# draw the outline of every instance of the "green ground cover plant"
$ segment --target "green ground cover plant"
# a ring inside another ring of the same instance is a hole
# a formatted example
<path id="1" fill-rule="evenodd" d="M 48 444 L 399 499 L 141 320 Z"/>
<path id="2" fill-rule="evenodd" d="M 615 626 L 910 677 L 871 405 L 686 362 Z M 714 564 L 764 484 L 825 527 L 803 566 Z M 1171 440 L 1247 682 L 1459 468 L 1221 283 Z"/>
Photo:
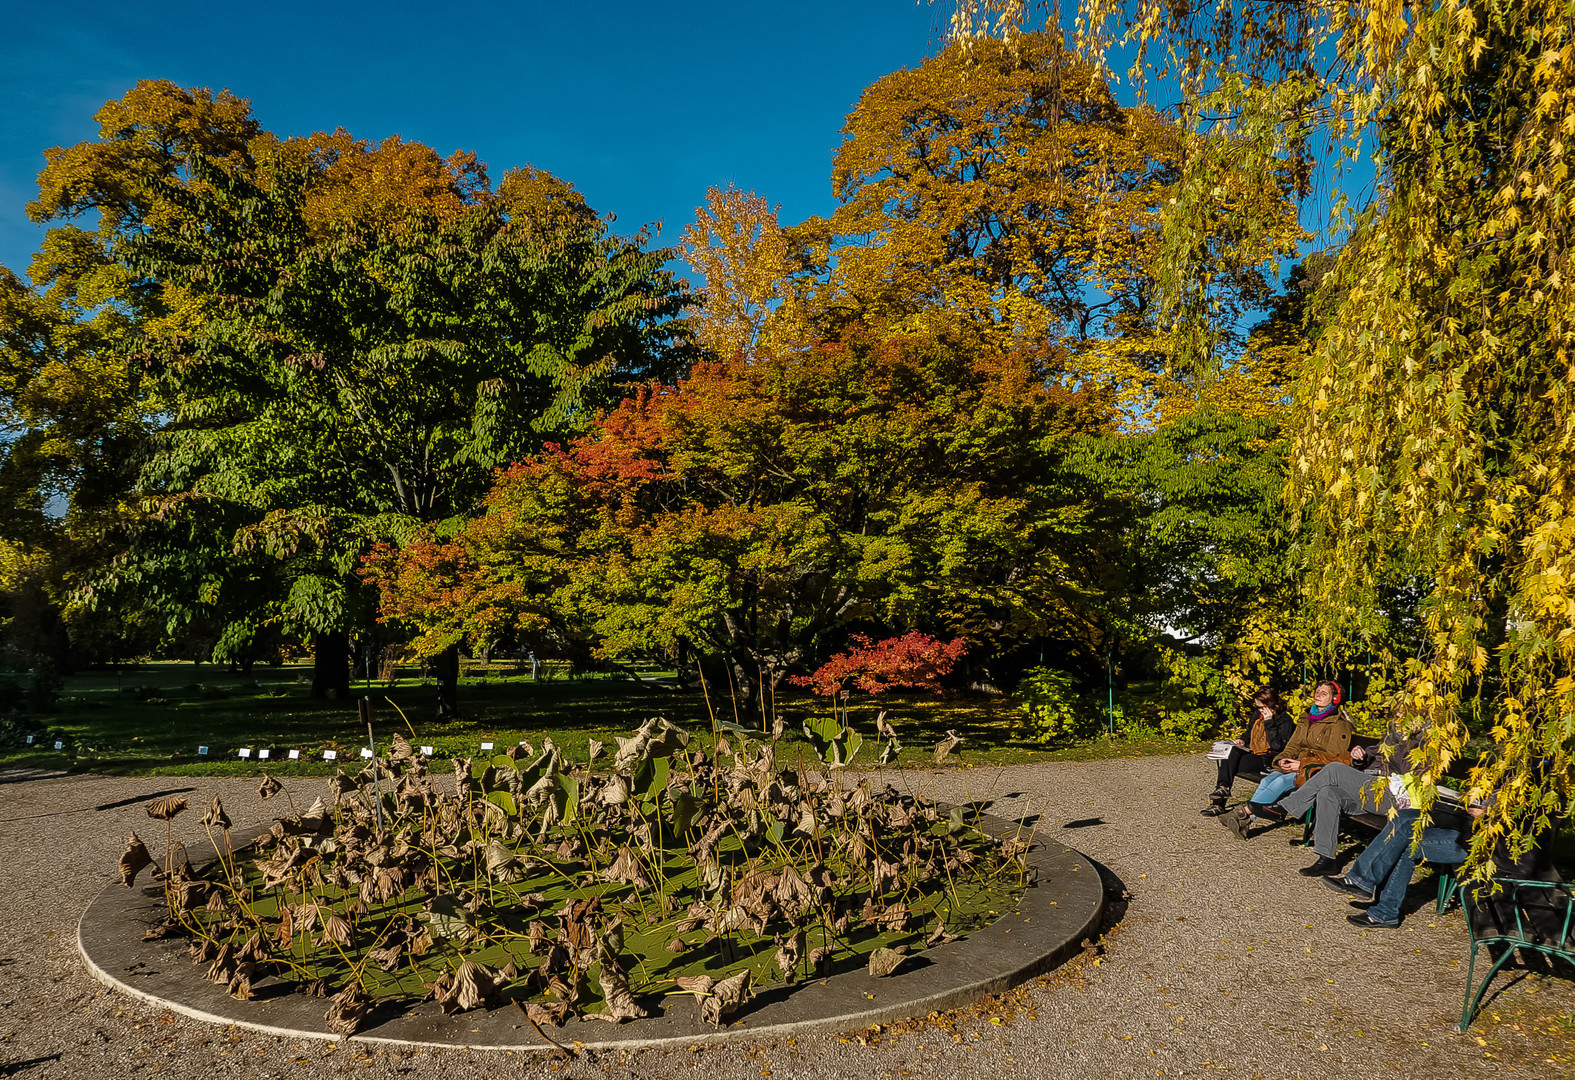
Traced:
<path id="1" fill-rule="evenodd" d="M 1008 911 L 1027 882 L 1028 829 L 999 840 L 980 832 L 964 813 L 865 779 L 845 788 L 833 775 L 779 759 L 779 737 L 722 722 L 701 740 L 655 717 L 618 742 L 606 772 L 596 767 L 606 748 L 594 739 L 577 761 L 549 739 L 486 759 L 454 758 L 451 781 L 401 736 L 354 777 L 338 770 L 309 807 L 270 775 L 262 783 L 263 798 L 283 797 L 289 808 L 249 849 L 231 849 L 230 820 L 216 796 L 202 821 L 218 857 L 200 870 L 171 838 L 187 800 L 173 794 L 147 804 L 150 817 L 166 824 L 161 858 L 133 833 L 119 867 L 127 886 L 151 863 L 163 887 L 169 918 L 147 936 L 186 938 L 206 977 L 245 1000 L 263 978 L 278 977 L 302 992 L 329 998 L 325 1021 L 338 1034 L 354 1034 L 385 1004 L 435 999 L 447 1014 L 512 1002 L 538 1027 L 581 1015 L 617 1022 L 645 1017 L 658 995 L 692 994 L 705 1021 L 723 1024 L 763 985 L 784 985 L 860 967 L 884 976 L 903 964 L 912 950 L 951 941 Z"/>

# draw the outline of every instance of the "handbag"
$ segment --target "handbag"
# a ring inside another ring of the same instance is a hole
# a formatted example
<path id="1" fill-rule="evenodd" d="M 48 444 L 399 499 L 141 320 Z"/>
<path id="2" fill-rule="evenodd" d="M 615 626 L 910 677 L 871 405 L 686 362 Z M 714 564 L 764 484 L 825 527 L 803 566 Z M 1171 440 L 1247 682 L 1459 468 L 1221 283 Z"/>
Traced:
<path id="1" fill-rule="evenodd" d="M 1302 765 L 1296 774 L 1294 786 L 1300 788 L 1327 765 L 1339 761 L 1350 764 L 1350 757 L 1349 753 L 1332 757 L 1326 754 L 1314 752 L 1304 752 Z M 1313 760 L 1304 760 L 1311 755 Z"/>

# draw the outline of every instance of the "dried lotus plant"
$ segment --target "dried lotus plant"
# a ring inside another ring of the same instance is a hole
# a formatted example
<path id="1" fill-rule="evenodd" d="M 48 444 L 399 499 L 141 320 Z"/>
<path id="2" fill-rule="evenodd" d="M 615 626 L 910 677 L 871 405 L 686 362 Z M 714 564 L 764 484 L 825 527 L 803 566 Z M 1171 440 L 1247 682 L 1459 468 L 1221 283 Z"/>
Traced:
<path id="1" fill-rule="evenodd" d="M 237 998 L 253 994 L 261 979 L 278 978 L 306 993 L 331 998 L 326 1020 L 337 1033 L 360 1031 L 383 999 L 458 1013 L 516 1003 L 531 1022 L 545 1026 L 576 1017 L 636 1023 L 677 986 L 692 992 L 707 1023 L 729 1023 L 745 1011 L 758 987 L 794 985 L 794 992 L 815 992 L 812 977 L 887 965 L 900 978 L 902 957 L 967 933 L 1013 903 L 1026 843 L 1000 844 L 924 799 L 868 777 L 837 783 L 817 760 L 794 760 L 769 731 L 734 729 L 707 743 L 658 718 L 617 742 L 610 772 L 606 754 L 573 762 L 551 743 L 454 763 L 453 784 L 405 741 L 378 760 L 382 821 L 355 779 L 340 770 L 305 814 L 280 815 L 258 841 L 223 863 L 196 869 L 166 859 L 167 934 L 188 936 L 203 971 Z M 129 884 L 151 856 L 134 836 L 122 857 L 121 878 Z M 202 820 L 207 828 L 228 829 L 229 817 L 216 797 Z M 258 794 L 269 800 L 285 787 L 265 776 Z M 171 799 L 155 817 L 167 822 L 186 805 Z"/>
<path id="2" fill-rule="evenodd" d="M 119 866 L 120 884 L 130 887 L 138 873 L 153 862 L 151 854 L 134 831 L 128 837 L 125 849 L 120 859 Z"/>

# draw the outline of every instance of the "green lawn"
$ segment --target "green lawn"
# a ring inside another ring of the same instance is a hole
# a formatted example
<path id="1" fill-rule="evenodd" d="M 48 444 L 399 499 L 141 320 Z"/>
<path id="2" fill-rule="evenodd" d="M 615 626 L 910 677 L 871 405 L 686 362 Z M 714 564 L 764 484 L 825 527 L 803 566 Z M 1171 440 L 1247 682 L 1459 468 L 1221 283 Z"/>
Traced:
<path id="1" fill-rule="evenodd" d="M 336 767 L 321 760 L 324 749 L 354 760 L 366 742 L 366 728 L 357 721 L 356 701 L 322 701 L 309 698 L 309 666 L 262 667 L 249 677 L 186 663 L 155 663 L 69 676 L 57 712 L 39 719 L 33 748 L 12 741 L 0 750 L 0 768 L 37 767 L 120 774 L 248 775 L 267 769 L 283 776 L 329 773 Z M 499 752 L 511 743 L 550 735 L 573 760 L 584 760 L 588 742 L 626 733 L 655 714 L 692 731 L 709 731 L 711 714 L 701 692 L 647 688 L 617 677 L 553 678 L 535 682 L 509 665 L 471 671 L 460 686 L 461 720 L 440 724 L 435 721 L 435 688 L 402 678 L 393 686 L 356 684 L 351 697 L 371 696 L 377 707 L 376 736 L 380 742 L 397 732 L 444 755 L 473 755 L 489 740 Z M 1052 748 L 1039 744 L 1009 695 L 856 695 L 850 707 L 851 724 L 871 739 L 853 765 L 874 764 L 874 715 L 885 708 L 904 746 L 898 764 L 908 767 L 932 764 L 933 747 L 950 728 L 966 739 L 959 764 L 964 767 L 1044 760 L 1083 759 L 1201 750 L 1204 744 L 1170 739 L 1103 739 Z M 795 691 L 779 694 L 775 705 L 787 724 L 784 752 L 814 756 L 797 732 L 804 717 L 827 712 L 826 701 Z M 728 690 L 712 687 L 710 707 L 718 719 L 759 726 L 761 712 L 737 713 Z M 236 756 L 242 746 L 255 751 L 249 762 Z M 271 760 L 261 764 L 254 755 L 266 747 Z M 287 760 L 291 748 L 300 751 L 300 761 Z M 202 744 L 211 748 L 207 758 L 197 755 Z"/>

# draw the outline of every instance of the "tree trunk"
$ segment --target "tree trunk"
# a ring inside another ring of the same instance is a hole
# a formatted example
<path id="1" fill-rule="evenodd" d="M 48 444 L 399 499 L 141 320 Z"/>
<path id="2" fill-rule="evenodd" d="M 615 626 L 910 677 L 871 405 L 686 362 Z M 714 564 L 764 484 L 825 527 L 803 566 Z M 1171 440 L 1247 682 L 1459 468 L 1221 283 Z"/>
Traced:
<path id="1" fill-rule="evenodd" d="M 433 672 L 436 678 L 438 695 L 437 708 L 437 719 L 442 720 L 454 719 L 458 717 L 457 691 L 460 667 L 459 645 L 454 644 L 432 659 Z"/>
<path id="2" fill-rule="evenodd" d="M 350 672 L 348 658 L 348 631 L 339 630 L 318 634 L 314 644 L 314 674 L 311 694 L 313 698 L 342 699 L 347 698 L 349 694 Z"/>

